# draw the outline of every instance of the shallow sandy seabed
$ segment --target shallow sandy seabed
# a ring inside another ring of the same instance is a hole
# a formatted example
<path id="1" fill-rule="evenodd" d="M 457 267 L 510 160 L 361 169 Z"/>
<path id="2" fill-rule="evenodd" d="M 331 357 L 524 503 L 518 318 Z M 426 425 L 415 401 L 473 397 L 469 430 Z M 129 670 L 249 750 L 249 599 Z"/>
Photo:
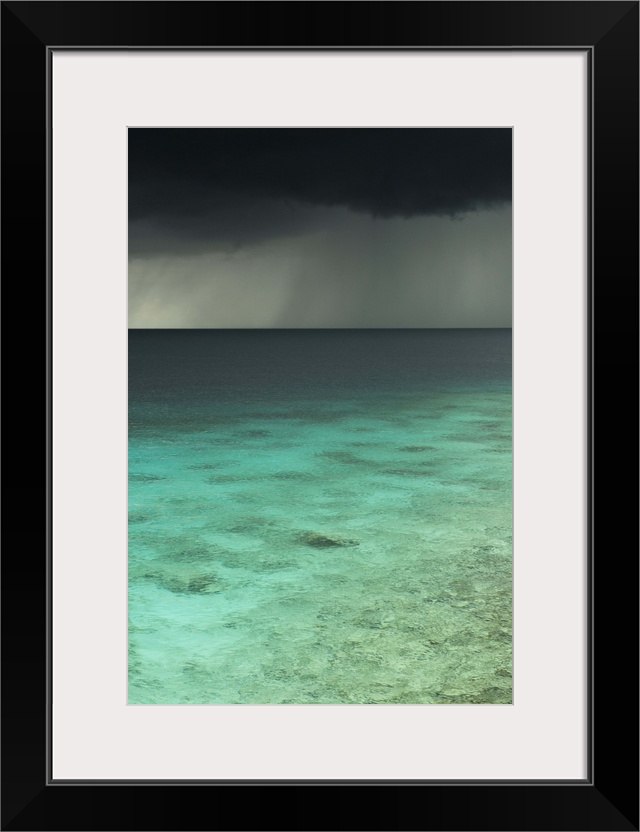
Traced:
<path id="1" fill-rule="evenodd" d="M 129 703 L 510 703 L 512 698 L 512 600 L 511 389 L 494 383 L 485 388 L 443 390 L 429 395 L 388 390 L 383 394 L 339 391 L 318 399 L 247 402 L 163 408 L 160 419 L 152 403 L 137 409 L 129 429 Z"/>

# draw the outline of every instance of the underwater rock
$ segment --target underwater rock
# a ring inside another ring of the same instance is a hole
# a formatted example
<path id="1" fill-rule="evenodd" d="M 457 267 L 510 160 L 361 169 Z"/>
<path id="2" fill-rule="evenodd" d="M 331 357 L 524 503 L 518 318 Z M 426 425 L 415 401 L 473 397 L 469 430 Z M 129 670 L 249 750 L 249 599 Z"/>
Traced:
<path id="1" fill-rule="evenodd" d="M 512 704 L 512 694 L 510 690 L 496 687 L 491 687 L 482 691 L 481 697 L 481 701 L 492 704 Z"/>
<path id="2" fill-rule="evenodd" d="M 211 576 L 204 575 L 192 578 L 185 582 L 184 589 L 186 593 L 197 593 L 209 591 L 214 587 L 215 579 Z"/>
<path id="3" fill-rule="evenodd" d="M 128 513 L 128 522 L 131 524 L 146 523 L 150 518 L 150 517 L 141 512 L 137 512 L 133 511 Z"/>
<path id="4" fill-rule="evenodd" d="M 382 470 L 382 474 L 397 476 L 427 477 L 426 476 L 425 468 L 387 468 Z"/>
<path id="5" fill-rule="evenodd" d="M 152 581 L 158 586 L 176 594 L 196 594 L 216 592 L 222 588 L 219 581 L 215 575 L 208 573 L 178 573 L 160 569 L 152 569 L 143 573 L 140 577 Z"/>
<path id="6" fill-rule="evenodd" d="M 161 481 L 167 479 L 166 477 L 154 474 L 140 473 L 130 473 L 128 477 L 129 481 L 132 482 L 148 483 Z"/>
<path id="7" fill-rule="evenodd" d="M 377 467 L 377 463 L 359 456 L 349 451 L 322 451 L 315 455 L 338 463 L 361 466 Z"/>
<path id="8" fill-rule="evenodd" d="M 281 471 L 270 475 L 271 478 L 285 480 L 313 480 L 314 476 L 308 472 L 292 471 Z"/>
<path id="9" fill-rule="evenodd" d="M 342 538 L 334 536 L 329 536 L 315 532 L 307 532 L 299 535 L 299 540 L 306 545 L 318 548 L 356 546 L 360 544 L 357 540 Z"/>

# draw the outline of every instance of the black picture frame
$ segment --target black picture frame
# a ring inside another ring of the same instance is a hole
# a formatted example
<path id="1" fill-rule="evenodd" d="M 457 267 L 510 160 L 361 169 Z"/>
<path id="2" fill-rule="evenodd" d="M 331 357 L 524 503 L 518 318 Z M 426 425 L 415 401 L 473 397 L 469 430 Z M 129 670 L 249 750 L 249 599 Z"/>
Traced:
<path id="1" fill-rule="evenodd" d="M 637 459 L 638 287 L 638 2 L 170 2 L 2 2 L 3 212 L 3 264 L 5 305 L 19 324 L 11 329 L 5 376 L 15 391 L 6 415 L 17 452 L 7 489 L 12 511 L 6 512 L 2 583 L 2 830 L 328 829 L 523 830 L 638 830 L 638 605 L 637 491 L 630 488 L 620 469 Z M 589 386 L 589 685 L 588 778 L 584 781 L 477 781 L 167 782 L 59 782 L 50 779 L 50 710 L 51 424 L 50 123 L 50 60 L 53 49 L 178 48 L 408 49 L 587 49 L 590 63 L 590 139 Z"/>

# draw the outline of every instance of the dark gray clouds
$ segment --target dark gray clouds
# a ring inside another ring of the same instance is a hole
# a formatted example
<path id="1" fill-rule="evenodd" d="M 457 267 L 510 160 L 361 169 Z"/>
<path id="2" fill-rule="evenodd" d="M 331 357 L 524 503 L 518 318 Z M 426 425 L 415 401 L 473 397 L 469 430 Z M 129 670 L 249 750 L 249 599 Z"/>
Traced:
<path id="1" fill-rule="evenodd" d="M 129 129 L 129 268 L 130 326 L 510 326 L 511 196 L 511 129 Z M 468 302 L 476 295 L 476 315 Z M 416 303 L 424 304 L 423 315 L 416 311 Z"/>

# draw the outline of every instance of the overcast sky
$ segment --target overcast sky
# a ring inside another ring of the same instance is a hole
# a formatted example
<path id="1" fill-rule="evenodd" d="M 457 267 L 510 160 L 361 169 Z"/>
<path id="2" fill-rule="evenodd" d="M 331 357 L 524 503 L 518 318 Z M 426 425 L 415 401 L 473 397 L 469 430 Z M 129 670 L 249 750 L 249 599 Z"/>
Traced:
<path id="1" fill-rule="evenodd" d="M 511 327 L 511 129 L 261 129 L 129 129 L 129 327 Z"/>

